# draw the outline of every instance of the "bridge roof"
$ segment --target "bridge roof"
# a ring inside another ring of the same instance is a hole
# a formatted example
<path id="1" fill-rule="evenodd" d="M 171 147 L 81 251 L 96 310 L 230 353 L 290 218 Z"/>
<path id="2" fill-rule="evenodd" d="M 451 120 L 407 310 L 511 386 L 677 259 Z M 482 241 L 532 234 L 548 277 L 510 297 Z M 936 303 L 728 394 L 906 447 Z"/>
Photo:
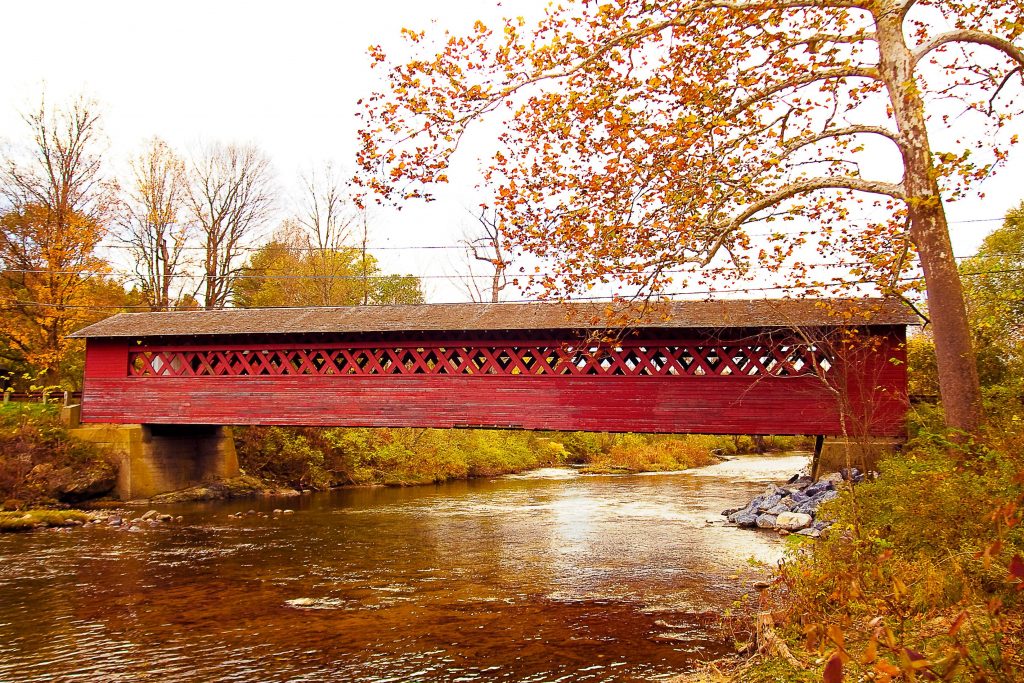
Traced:
<path id="1" fill-rule="evenodd" d="M 69 335 L 78 338 L 251 335 L 514 330 L 596 330 L 622 326 L 669 329 L 700 328 L 774 328 L 829 325 L 890 325 L 903 326 L 920 323 L 918 317 L 897 299 L 778 299 L 698 301 L 676 301 L 652 304 L 647 311 L 624 309 L 612 310 L 609 303 L 546 303 L 442 304 L 300 308 L 197 310 L 166 312 L 120 313 Z"/>

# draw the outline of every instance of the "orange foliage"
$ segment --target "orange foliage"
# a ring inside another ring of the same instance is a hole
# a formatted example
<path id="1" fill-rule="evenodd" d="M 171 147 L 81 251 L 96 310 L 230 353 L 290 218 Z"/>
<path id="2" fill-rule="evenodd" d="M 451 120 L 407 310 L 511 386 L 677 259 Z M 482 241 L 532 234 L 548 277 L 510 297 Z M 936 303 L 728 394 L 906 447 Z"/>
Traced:
<path id="1" fill-rule="evenodd" d="M 365 98 L 360 161 L 365 186 L 391 201 L 430 196 L 434 185 L 446 181 L 449 163 L 470 125 L 486 116 L 502 126 L 483 177 L 509 238 L 520 248 L 547 260 L 555 272 L 532 283 L 543 295 L 568 296 L 585 292 L 596 282 L 617 281 L 623 296 L 658 295 L 685 284 L 706 284 L 718 277 L 747 277 L 753 267 L 786 274 L 788 283 L 809 292 L 833 292 L 836 284 L 806 260 L 807 246 L 849 267 L 844 282 L 869 282 L 885 293 L 902 292 L 917 251 L 925 273 L 939 356 L 943 396 L 953 424 L 972 431 L 980 417 L 980 396 L 971 360 L 969 329 L 941 200 L 961 194 L 1006 156 L 1005 146 L 978 143 L 978 137 L 1001 131 L 1012 113 L 1008 91 L 1018 90 L 1024 53 L 1020 46 L 1019 3 L 1009 0 L 939 2 L 935 0 L 617 0 L 553 6 L 536 26 L 515 18 L 494 29 L 478 21 L 469 35 L 446 35 L 436 54 L 393 65 L 379 47 L 370 48 L 375 66 L 385 70 L 388 89 Z M 932 153 L 928 127 L 964 124 L 951 151 Z M 798 220 L 811 228 L 799 231 L 747 227 L 752 221 Z M 928 93 L 964 107 L 966 116 L 955 120 L 944 107 L 926 108 Z M 864 226 L 848 222 L 859 205 L 872 206 L 876 221 Z M 424 32 L 405 31 L 421 55 L 430 43 Z"/>

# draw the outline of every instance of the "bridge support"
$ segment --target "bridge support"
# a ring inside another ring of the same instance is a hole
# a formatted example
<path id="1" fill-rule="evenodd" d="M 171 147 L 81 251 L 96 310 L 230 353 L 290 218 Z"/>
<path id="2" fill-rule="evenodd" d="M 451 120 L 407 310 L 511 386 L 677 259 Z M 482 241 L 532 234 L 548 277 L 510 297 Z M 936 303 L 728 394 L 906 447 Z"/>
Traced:
<path id="1" fill-rule="evenodd" d="M 856 468 L 862 472 L 877 471 L 878 461 L 884 456 L 900 449 L 904 442 L 903 438 L 873 437 L 843 439 L 839 437 L 818 437 L 812 474 L 816 478 L 820 475 L 838 471 L 848 466 Z"/>
<path id="2" fill-rule="evenodd" d="M 114 493 L 122 500 L 141 499 L 222 479 L 240 476 L 231 427 L 203 425 L 171 425 L 106 424 L 80 427 L 70 431 L 76 438 L 108 446 L 119 459 L 118 481 Z"/>

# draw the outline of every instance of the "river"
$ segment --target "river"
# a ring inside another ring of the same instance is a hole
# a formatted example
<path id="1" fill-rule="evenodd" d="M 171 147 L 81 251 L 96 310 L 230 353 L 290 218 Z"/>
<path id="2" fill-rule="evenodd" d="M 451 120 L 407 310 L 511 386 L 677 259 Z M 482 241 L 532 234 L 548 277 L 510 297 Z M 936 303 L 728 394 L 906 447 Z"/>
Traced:
<path id="1" fill-rule="evenodd" d="M 570 470 L 541 470 L 524 475 L 422 487 L 350 489 L 293 498 L 162 506 L 159 511 L 184 516 L 184 522 L 133 532 L 104 526 L 0 535 L 0 681 L 607 681 L 656 680 L 671 677 L 730 650 L 728 631 L 719 618 L 747 594 L 759 571 L 749 560 L 776 563 L 783 551 L 778 536 L 721 526 L 719 512 L 750 497 L 767 482 L 785 479 L 807 462 L 803 456 L 741 458 L 685 473 L 621 476 L 581 476 Z M 228 517 L 238 511 L 270 512 L 275 507 L 295 508 L 293 515 Z"/>

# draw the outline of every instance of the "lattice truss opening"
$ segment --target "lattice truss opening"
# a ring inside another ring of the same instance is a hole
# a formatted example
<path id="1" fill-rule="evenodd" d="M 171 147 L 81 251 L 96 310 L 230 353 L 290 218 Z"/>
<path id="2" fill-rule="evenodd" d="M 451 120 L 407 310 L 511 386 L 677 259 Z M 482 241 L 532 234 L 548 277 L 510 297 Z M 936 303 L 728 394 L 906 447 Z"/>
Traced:
<path id="1" fill-rule="evenodd" d="M 359 348 L 233 349 L 180 350 L 168 349 L 131 351 L 129 357 L 128 376 L 244 376 L 325 375 L 460 375 L 543 376 L 547 375 L 598 376 L 718 376 L 763 376 L 782 377 L 826 374 L 832 371 L 835 361 L 820 347 L 799 343 L 697 344 L 674 345 L 636 343 L 622 346 L 520 345 L 494 346 L 406 346 Z"/>

